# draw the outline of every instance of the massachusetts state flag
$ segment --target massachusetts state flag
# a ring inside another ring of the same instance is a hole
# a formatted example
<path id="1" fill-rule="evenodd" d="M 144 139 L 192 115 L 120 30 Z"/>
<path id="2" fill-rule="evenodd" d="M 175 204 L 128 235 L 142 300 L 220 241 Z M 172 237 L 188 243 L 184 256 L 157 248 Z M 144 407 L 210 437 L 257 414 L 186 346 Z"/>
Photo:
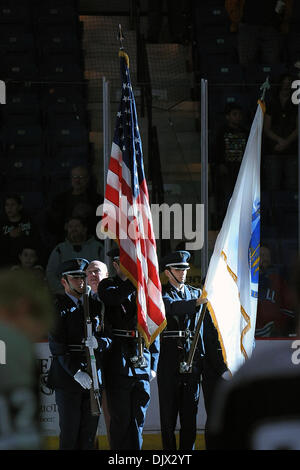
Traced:
<path id="1" fill-rule="evenodd" d="M 118 243 L 120 251 L 120 267 L 137 288 L 137 312 L 138 328 L 145 340 L 146 346 L 150 345 L 158 334 L 162 331 L 166 324 L 164 304 L 162 298 L 155 238 L 144 171 L 141 139 L 139 132 L 135 102 L 129 72 L 129 59 L 127 54 L 121 50 L 119 54 L 120 60 L 122 87 L 121 100 L 117 117 L 108 172 L 101 229 Z"/>
<path id="2" fill-rule="evenodd" d="M 214 251 L 211 258 L 205 282 L 203 296 L 208 298 L 208 308 L 218 332 L 224 359 L 229 369 L 233 374 L 251 354 L 253 348 L 257 306 L 259 271 L 260 221 L 260 174 L 261 144 L 263 121 L 264 116 L 263 103 L 259 102 L 252 126 L 236 183 L 221 230 L 216 241 Z"/>

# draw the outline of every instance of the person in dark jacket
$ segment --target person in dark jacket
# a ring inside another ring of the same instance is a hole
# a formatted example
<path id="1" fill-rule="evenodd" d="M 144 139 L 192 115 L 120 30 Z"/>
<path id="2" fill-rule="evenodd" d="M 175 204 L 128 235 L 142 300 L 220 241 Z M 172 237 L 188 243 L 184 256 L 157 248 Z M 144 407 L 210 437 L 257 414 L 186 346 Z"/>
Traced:
<path id="1" fill-rule="evenodd" d="M 99 418 L 91 414 L 89 389 L 92 385 L 92 380 L 87 371 L 86 347 L 92 347 L 95 352 L 100 390 L 102 386 L 102 373 L 101 369 L 102 353 L 110 346 L 111 340 L 104 328 L 104 306 L 94 295 L 89 295 L 89 311 L 92 322 L 93 335 L 86 338 L 82 297 L 86 289 L 85 282 L 86 275 L 85 270 L 89 263 L 86 259 L 76 258 L 62 263 L 59 269 L 62 284 L 65 291 L 64 295 L 57 294 L 55 303 L 57 315 L 56 324 L 49 336 L 49 345 L 53 358 L 48 377 L 48 386 L 54 390 L 59 413 L 60 437 L 60 449 L 78 449 L 82 450 L 93 449 Z"/>
<path id="2" fill-rule="evenodd" d="M 111 448 L 118 450 L 141 450 L 143 440 L 142 436 L 146 413 L 150 400 L 150 381 L 156 374 L 159 352 L 159 341 L 158 337 L 154 340 L 149 349 L 145 346 L 137 328 L 136 288 L 122 271 L 119 262 L 119 249 L 114 249 L 107 253 L 112 258 L 116 276 L 104 279 L 98 285 L 98 295 L 105 305 L 106 316 L 112 328 L 113 339 L 112 346 L 106 354 L 105 365 L 105 373 L 106 393 L 110 417 L 110 434 Z M 138 353 L 142 349 L 142 355 Z"/>
<path id="3" fill-rule="evenodd" d="M 25 245 L 31 244 L 35 246 L 36 249 L 42 251 L 43 246 L 38 228 L 29 215 L 24 211 L 21 197 L 17 194 L 8 194 L 4 200 L 4 212 L 3 217 L 0 222 L 0 263 L 1 267 L 11 267 L 19 262 L 18 255 Z"/>
<path id="4" fill-rule="evenodd" d="M 190 450 L 194 449 L 196 437 L 196 421 L 200 392 L 200 379 L 202 374 L 204 399 L 207 415 L 210 410 L 212 396 L 216 382 L 227 370 L 222 355 L 217 333 L 208 311 L 205 312 L 190 372 L 184 367 L 188 360 L 200 314 L 207 299 L 201 297 L 201 290 L 185 284 L 186 275 L 189 267 L 190 252 L 180 250 L 168 254 L 161 260 L 161 267 L 169 281 L 167 285 L 163 287 L 163 298 L 166 310 L 167 326 L 161 335 L 161 345 L 158 369 L 158 385 L 162 441 L 164 450 L 176 450 L 175 428 L 179 414 L 180 422 L 179 450 Z"/>

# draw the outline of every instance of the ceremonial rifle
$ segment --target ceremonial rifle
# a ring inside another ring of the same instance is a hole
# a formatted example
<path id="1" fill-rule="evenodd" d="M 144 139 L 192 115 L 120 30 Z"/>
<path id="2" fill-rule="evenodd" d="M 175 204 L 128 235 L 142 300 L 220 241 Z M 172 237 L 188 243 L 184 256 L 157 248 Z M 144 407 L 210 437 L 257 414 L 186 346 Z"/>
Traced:
<path id="1" fill-rule="evenodd" d="M 192 371 L 192 365 L 200 333 L 201 326 L 202 326 L 207 306 L 206 302 L 202 307 L 199 320 L 198 320 L 194 336 L 189 353 L 188 360 L 180 363 L 180 373 L 191 373 Z"/>
<path id="2" fill-rule="evenodd" d="M 100 393 L 98 375 L 97 369 L 96 360 L 93 348 L 86 347 L 87 367 L 87 372 L 92 379 L 92 385 L 90 390 L 90 394 L 91 412 L 93 416 L 99 416 L 101 413 L 100 397 Z M 85 328 L 86 338 L 93 336 L 92 325 L 89 310 L 89 292 L 88 287 L 86 282 L 86 290 L 83 296 L 83 306 L 85 322 Z"/>

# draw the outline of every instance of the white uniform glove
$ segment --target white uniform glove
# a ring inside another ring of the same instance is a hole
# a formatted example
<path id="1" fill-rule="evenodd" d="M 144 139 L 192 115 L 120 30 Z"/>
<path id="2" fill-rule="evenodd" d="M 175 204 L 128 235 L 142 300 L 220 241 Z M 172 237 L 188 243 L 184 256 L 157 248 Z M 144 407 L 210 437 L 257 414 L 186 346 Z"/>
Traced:
<path id="1" fill-rule="evenodd" d="M 87 337 L 86 341 L 85 339 L 85 346 L 89 348 L 96 349 L 98 348 L 98 342 L 95 336 L 92 335 L 92 336 Z"/>
<path id="2" fill-rule="evenodd" d="M 150 373 L 150 383 L 156 376 L 156 372 L 153 370 L 151 370 Z"/>
<path id="3" fill-rule="evenodd" d="M 232 375 L 230 371 L 228 370 L 226 370 L 222 375 L 221 377 L 223 377 L 221 378 L 227 381 L 231 379 L 232 377 Z"/>
<path id="4" fill-rule="evenodd" d="M 90 389 L 92 384 L 92 380 L 91 378 L 86 372 L 82 371 L 80 369 L 75 373 L 74 378 L 84 389 Z"/>

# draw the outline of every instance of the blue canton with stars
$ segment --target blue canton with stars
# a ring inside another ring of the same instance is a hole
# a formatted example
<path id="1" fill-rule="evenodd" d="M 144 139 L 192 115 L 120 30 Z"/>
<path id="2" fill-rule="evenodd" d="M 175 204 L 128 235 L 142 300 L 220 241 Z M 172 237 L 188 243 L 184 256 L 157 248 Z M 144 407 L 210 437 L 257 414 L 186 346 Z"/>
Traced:
<path id="1" fill-rule="evenodd" d="M 139 194 L 141 181 L 142 182 L 145 176 L 144 173 L 142 149 L 142 145 L 138 125 L 135 101 L 130 78 L 129 65 L 128 67 L 129 60 L 126 54 L 120 52 L 120 65 L 122 85 L 122 89 L 121 100 L 117 117 L 114 138 L 114 143 L 117 144 L 122 152 L 124 162 L 128 168 L 131 174 L 131 185 L 133 198 L 136 198 Z"/>

